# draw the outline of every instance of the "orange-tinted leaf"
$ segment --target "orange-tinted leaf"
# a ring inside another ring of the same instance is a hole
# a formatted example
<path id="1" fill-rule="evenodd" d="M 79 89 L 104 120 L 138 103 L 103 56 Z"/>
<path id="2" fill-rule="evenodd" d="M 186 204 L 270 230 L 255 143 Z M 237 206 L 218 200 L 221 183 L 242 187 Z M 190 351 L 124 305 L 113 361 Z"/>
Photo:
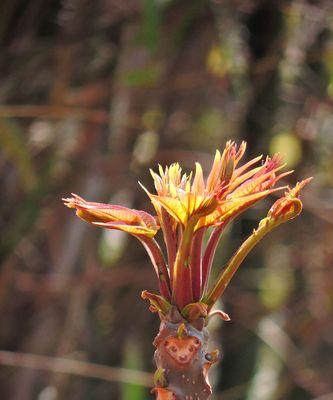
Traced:
<path id="1" fill-rule="evenodd" d="M 63 199 L 67 207 L 77 209 L 77 215 L 84 220 L 95 225 L 107 228 L 121 230 L 136 235 L 143 235 L 149 237 L 153 237 L 157 232 L 159 228 L 154 217 L 144 211 L 131 209 L 122 206 L 106 204 L 103 203 L 89 202 L 77 195 L 73 194 L 71 198 Z"/>
<path id="2" fill-rule="evenodd" d="M 136 225 L 129 225 L 125 223 L 118 221 L 114 221 L 116 222 L 92 222 L 92 224 L 98 226 L 109 229 L 114 229 L 119 230 L 135 235 L 143 235 L 151 238 L 155 236 L 156 232 L 155 230 L 147 228 L 147 227 Z"/>

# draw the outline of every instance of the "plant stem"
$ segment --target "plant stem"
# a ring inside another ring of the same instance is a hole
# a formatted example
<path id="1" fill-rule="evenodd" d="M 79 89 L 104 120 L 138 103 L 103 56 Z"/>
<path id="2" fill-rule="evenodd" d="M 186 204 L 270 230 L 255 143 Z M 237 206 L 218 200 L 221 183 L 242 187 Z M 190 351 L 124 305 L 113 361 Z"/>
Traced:
<path id="1" fill-rule="evenodd" d="M 211 271 L 213 261 L 218 244 L 223 230 L 226 224 L 224 223 L 214 229 L 208 241 L 204 254 L 202 264 L 202 291 L 201 295 L 205 293 L 207 289 L 209 278 Z"/>
<path id="2" fill-rule="evenodd" d="M 223 293 L 226 288 L 237 270 L 242 262 L 248 254 L 261 239 L 276 226 L 279 225 L 275 220 L 268 218 L 264 218 L 260 223 L 257 229 L 253 231 L 253 232 L 239 248 L 234 254 L 227 264 L 223 271 L 220 274 L 212 288 L 204 298 L 203 301 L 211 308 L 217 300 Z"/>
<path id="3" fill-rule="evenodd" d="M 168 300 L 171 300 L 171 291 L 169 274 L 164 257 L 162 251 L 159 246 L 155 239 L 144 237 L 146 236 L 137 236 L 138 238 L 145 248 L 151 260 L 155 270 L 158 280 L 160 293 Z"/>
<path id="4" fill-rule="evenodd" d="M 155 392 L 157 396 L 157 400 L 179 400 L 196 399 L 207 400 L 210 396 L 212 392 L 208 379 L 208 369 L 218 360 L 218 351 L 208 352 L 208 343 L 209 335 L 207 329 L 198 330 L 191 324 L 184 320 L 173 321 L 167 317 L 162 320 L 159 332 L 154 341 L 155 350 L 155 359 L 157 370 L 154 376 L 155 386 Z M 182 326 L 182 331 L 181 336 L 179 333 Z"/>
<path id="5" fill-rule="evenodd" d="M 192 284 L 193 296 L 194 302 L 199 301 L 202 293 L 202 256 L 201 258 L 202 252 L 202 243 L 204 235 L 206 231 L 206 228 L 201 228 L 196 231 L 193 237 L 190 253 L 190 265 L 192 280 Z"/>
<path id="6" fill-rule="evenodd" d="M 161 207 L 161 219 L 162 221 L 161 226 L 163 233 L 164 240 L 166 245 L 168 260 L 168 264 L 170 272 L 170 276 L 171 286 L 172 288 L 173 276 L 173 270 L 176 257 L 177 248 L 176 247 L 176 232 L 173 231 L 171 224 L 171 218 L 167 212 Z"/>
<path id="7" fill-rule="evenodd" d="M 174 267 L 173 274 L 173 278 L 172 303 L 178 306 L 179 310 L 180 310 L 186 305 L 193 302 L 193 295 L 191 275 L 191 270 L 189 264 L 189 253 L 194 233 L 194 229 L 197 222 L 197 218 L 190 218 L 186 226 L 182 235 L 181 242 L 177 254 Z"/>

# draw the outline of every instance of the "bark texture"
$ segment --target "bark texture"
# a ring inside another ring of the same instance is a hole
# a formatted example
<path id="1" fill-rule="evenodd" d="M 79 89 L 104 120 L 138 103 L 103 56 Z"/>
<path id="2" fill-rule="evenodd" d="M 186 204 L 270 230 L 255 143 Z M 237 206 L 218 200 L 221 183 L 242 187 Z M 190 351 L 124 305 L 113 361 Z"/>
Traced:
<path id="1" fill-rule="evenodd" d="M 162 318 L 159 332 L 154 341 L 155 350 L 155 361 L 157 366 L 157 370 L 155 374 L 155 391 L 157 396 L 157 400 L 204 400 L 209 398 L 212 392 L 208 379 L 208 371 L 212 364 L 217 361 L 218 351 L 209 352 L 208 348 L 209 332 L 204 326 L 204 320 L 200 319 L 191 324 L 187 321 L 183 319 L 176 309 L 172 309 L 168 316 Z"/>

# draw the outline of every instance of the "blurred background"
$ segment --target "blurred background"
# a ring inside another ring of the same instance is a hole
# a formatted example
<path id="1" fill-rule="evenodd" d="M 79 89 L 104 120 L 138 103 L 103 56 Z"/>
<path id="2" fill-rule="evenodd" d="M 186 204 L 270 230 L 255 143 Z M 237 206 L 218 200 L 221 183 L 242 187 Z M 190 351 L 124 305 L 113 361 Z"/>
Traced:
<path id="1" fill-rule="evenodd" d="M 222 149 L 228 139 L 248 141 L 248 158 L 261 154 L 284 153 L 289 166 L 297 171 L 286 182 L 292 184 L 305 177 L 314 176 L 314 181 L 303 191 L 304 211 L 300 218 L 279 228 L 261 243 L 246 261 L 223 297 L 223 309 L 231 315 L 230 323 L 211 322 L 213 345 L 222 348 L 223 360 L 212 372 L 216 400 L 333 400 L 333 207 L 333 3 L 329 0 L 308 1 L 208 0 L 179 1 L 163 0 L 2 0 L 0 4 L 0 194 L 0 398 L 6 400 L 133 400 L 150 399 L 150 372 L 154 370 L 152 341 L 160 323 L 140 298 L 142 289 L 156 290 L 156 280 L 147 256 L 135 240 L 120 232 L 104 231 L 85 224 L 61 204 L 61 198 L 75 192 L 92 201 L 109 202 L 153 211 L 147 197 L 138 186 L 138 180 L 152 190 L 149 168 L 178 161 L 188 170 L 199 160 L 207 172 L 217 147 Z M 225 234 L 215 261 L 216 273 L 265 214 L 275 198 L 270 198 L 248 211 L 231 226 Z"/>

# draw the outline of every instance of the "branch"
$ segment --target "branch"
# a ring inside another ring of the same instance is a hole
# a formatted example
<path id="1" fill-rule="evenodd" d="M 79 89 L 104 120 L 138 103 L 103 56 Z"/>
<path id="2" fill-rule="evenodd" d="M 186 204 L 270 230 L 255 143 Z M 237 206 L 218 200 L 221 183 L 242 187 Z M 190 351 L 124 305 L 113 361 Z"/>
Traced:
<path id="1" fill-rule="evenodd" d="M 21 353 L 6 351 L 0 351 L 0 365 L 20 367 L 73 375 L 104 380 L 112 382 L 117 382 L 134 384 L 146 387 L 151 387 L 153 384 L 153 376 L 149 373 L 122 368 L 118 368 L 70 359 L 44 356 L 26 353 Z"/>
<path id="2" fill-rule="evenodd" d="M 86 121 L 99 124 L 104 124 L 108 122 L 109 118 L 107 111 L 102 109 L 97 109 L 81 108 L 69 106 L 40 105 L 39 105 L 9 105 L 5 106 L 0 106 L 0 118 L 38 118 L 59 119 L 73 117 L 73 116 Z"/>

